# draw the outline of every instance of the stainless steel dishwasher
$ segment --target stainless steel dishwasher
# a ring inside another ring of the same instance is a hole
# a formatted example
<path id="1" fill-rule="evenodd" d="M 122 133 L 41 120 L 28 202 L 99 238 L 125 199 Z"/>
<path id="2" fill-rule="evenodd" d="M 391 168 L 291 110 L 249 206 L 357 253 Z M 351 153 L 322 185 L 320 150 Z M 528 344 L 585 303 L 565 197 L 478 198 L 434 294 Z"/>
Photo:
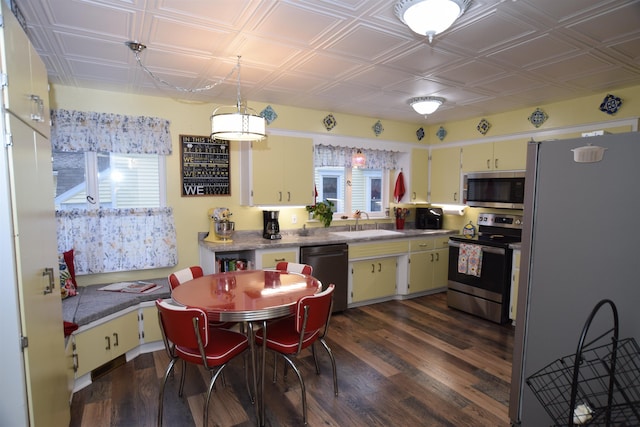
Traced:
<path id="1" fill-rule="evenodd" d="M 335 284 L 333 312 L 339 312 L 347 309 L 348 282 L 348 244 L 333 244 L 331 245 L 309 246 L 301 247 L 300 252 L 300 258 L 302 263 L 313 266 L 313 276 L 321 281 L 324 289 L 331 283 Z"/>

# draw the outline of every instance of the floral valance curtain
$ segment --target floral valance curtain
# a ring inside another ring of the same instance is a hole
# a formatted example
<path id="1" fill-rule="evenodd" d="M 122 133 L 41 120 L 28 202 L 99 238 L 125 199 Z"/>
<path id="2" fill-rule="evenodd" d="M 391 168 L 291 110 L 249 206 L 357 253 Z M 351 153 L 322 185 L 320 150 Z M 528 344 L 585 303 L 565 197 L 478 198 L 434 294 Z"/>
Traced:
<path id="1" fill-rule="evenodd" d="M 360 149 L 352 147 L 335 146 L 319 144 L 315 146 L 314 163 L 314 167 L 332 166 L 352 168 L 352 157 L 359 149 L 366 157 L 366 168 L 373 169 L 381 169 L 388 170 L 397 168 L 397 152 L 385 150 L 371 149 Z"/>
<path id="2" fill-rule="evenodd" d="M 176 231 L 171 208 L 101 209 L 92 210 L 80 209 L 56 211 L 58 239 L 58 252 L 62 253 L 70 248 L 74 249 L 76 274 L 89 274 L 168 267 L 177 265 Z"/>
<path id="3" fill-rule="evenodd" d="M 168 120 L 156 117 L 130 116 L 116 114 L 57 109 L 51 111 L 51 138 L 53 150 L 57 151 L 131 153 L 169 155 L 172 151 L 171 137 Z"/>

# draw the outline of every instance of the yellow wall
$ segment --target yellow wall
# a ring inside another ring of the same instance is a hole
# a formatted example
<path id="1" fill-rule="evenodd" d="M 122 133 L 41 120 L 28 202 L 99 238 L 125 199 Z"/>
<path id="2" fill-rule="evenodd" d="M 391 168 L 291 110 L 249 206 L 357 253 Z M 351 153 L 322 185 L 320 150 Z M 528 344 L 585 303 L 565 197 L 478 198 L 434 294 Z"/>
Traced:
<path id="1" fill-rule="evenodd" d="M 445 144 L 457 141 L 484 139 L 489 140 L 495 137 L 504 135 L 528 133 L 532 134 L 546 132 L 551 130 L 590 124 L 603 124 L 603 128 L 609 121 L 633 118 L 637 119 L 640 115 L 640 86 L 636 86 L 611 92 L 621 98 L 623 103 L 619 111 L 613 115 L 606 114 L 598 109 L 607 93 L 549 104 L 536 106 L 496 115 L 489 115 L 451 123 L 439 123 L 430 125 L 425 129 L 430 144 Z M 543 110 L 549 117 L 545 123 L 537 129 L 527 119 L 536 108 Z M 487 119 L 492 126 L 485 136 L 481 135 L 476 128 L 482 118 Z M 435 135 L 440 126 L 444 127 L 447 132 L 445 139 L 441 142 Z M 581 136 L 579 133 L 565 137 Z"/>
<path id="2" fill-rule="evenodd" d="M 231 142 L 231 196 L 181 197 L 179 134 L 208 135 L 210 131 L 210 114 L 217 105 L 184 101 L 173 99 L 76 88 L 54 85 L 51 94 L 51 108 L 161 117 L 170 120 L 174 154 L 166 157 L 167 177 L 167 204 L 175 211 L 179 263 L 177 267 L 139 272 L 113 273 L 78 277 L 81 285 L 167 276 L 171 271 L 199 263 L 197 233 L 209 230 L 207 211 L 213 207 L 227 207 L 231 209 L 237 230 L 258 230 L 262 229 L 261 208 L 240 206 L 240 163 L 238 143 Z M 496 135 L 521 134 L 535 129 L 526 119 L 536 107 L 487 117 L 492 126 L 484 138 L 475 128 L 482 117 L 457 122 L 443 123 L 426 126 L 421 123 L 422 119 L 408 111 L 408 118 L 416 117 L 415 123 L 381 120 L 385 130 L 379 139 L 419 145 L 429 144 L 444 144 L 482 138 L 489 140 Z M 550 118 L 539 130 L 546 130 L 591 123 L 605 123 L 609 121 L 640 116 L 640 85 L 628 89 L 612 92 L 623 99 L 623 106 L 616 115 L 610 116 L 597 110 L 605 94 L 540 106 Z M 330 112 L 296 108 L 271 104 L 278 115 L 277 119 L 269 128 L 316 134 L 326 134 L 322 120 Z M 376 139 L 371 128 L 378 119 L 337 113 L 333 113 L 338 124 L 330 133 L 350 137 Z M 281 209 L 281 226 L 283 230 L 302 227 L 307 214 L 303 208 L 295 209 Z M 472 218 L 475 224 L 474 209 L 466 209 L 469 213 L 463 217 L 453 217 L 444 222 L 446 228 L 458 228 Z M 441 124 L 447 131 L 447 136 L 442 143 L 434 136 Z M 424 125 L 427 138 L 418 143 L 415 130 Z M 258 112 L 268 104 L 249 103 Z M 294 225 L 290 220 L 294 213 L 299 222 Z"/>
<path id="3" fill-rule="evenodd" d="M 76 88 L 54 85 L 51 94 L 51 108 L 161 117 L 169 120 L 173 144 L 173 154 L 166 157 L 167 179 L 167 205 L 173 208 L 176 224 L 179 264 L 174 268 L 161 269 L 138 272 L 129 272 L 79 276 L 79 284 L 83 285 L 168 276 L 172 271 L 199 263 L 197 236 L 199 232 L 209 231 L 207 211 L 214 207 L 227 207 L 232 211 L 237 230 L 262 230 L 262 208 L 240 206 L 240 148 L 237 142 L 231 142 L 231 196 L 181 197 L 179 134 L 210 135 L 210 114 L 217 105 L 205 103 L 195 103 L 173 99 Z M 272 126 L 293 131 L 327 133 L 321 121 L 329 112 L 271 105 L 279 116 Z M 375 138 L 372 128 L 377 119 L 340 114 L 334 114 L 338 125 L 330 133 L 362 138 Z M 416 124 L 387 121 L 383 121 L 384 131 L 380 138 L 401 142 L 415 140 Z M 308 215 L 304 208 L 291 209 L 281 209 L 281 226 L 283 230 L 302 227 Z M 250 107 L 258 111 L 262 110 L 267 104 L 251 103 Z M 298 217 L 297 225 L 291 223 L 292 213 Z M 311 223 L 309 227 L 319 227 L 319 223 Z"/>

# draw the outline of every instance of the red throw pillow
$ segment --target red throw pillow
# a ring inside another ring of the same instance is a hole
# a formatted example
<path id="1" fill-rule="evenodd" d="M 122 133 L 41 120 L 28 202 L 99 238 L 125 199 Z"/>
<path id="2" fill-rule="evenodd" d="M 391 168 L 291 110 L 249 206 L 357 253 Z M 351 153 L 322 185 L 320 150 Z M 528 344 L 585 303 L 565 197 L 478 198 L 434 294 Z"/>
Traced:
<path id="1" fill-rule="evenodd" d="M 76 280 L 75 274 L 74 257 L 74 249 L 72 249 L 68 251 L 63 253 L 63 256 L 69 272 L 71 277 L 71 280 L 76 289 L 77 289 L 78 286 Z"/>

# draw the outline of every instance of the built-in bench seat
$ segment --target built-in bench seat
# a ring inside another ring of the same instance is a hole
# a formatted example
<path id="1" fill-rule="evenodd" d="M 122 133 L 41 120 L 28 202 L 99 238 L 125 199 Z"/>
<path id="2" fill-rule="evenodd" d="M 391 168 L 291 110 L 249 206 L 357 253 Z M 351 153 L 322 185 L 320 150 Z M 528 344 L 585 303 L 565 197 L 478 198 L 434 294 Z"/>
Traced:
<path id="1" fill-rule="evenodd" d="M 167 278 L 159 278 L 147 280 L 162 285 L 162 288 L 150 293 L 142 294 L 102 291 L 98 290 L 108 284 L 93 285 L 78 288 L 78 295 L 64 299 L 62 302 L 63 310 L 63 320 L 77 324 L 79 326 L 85 325 L 145 301 L 153 301 L 159 298 L 166 298 L 170 297 L 170 289 Z"/>

